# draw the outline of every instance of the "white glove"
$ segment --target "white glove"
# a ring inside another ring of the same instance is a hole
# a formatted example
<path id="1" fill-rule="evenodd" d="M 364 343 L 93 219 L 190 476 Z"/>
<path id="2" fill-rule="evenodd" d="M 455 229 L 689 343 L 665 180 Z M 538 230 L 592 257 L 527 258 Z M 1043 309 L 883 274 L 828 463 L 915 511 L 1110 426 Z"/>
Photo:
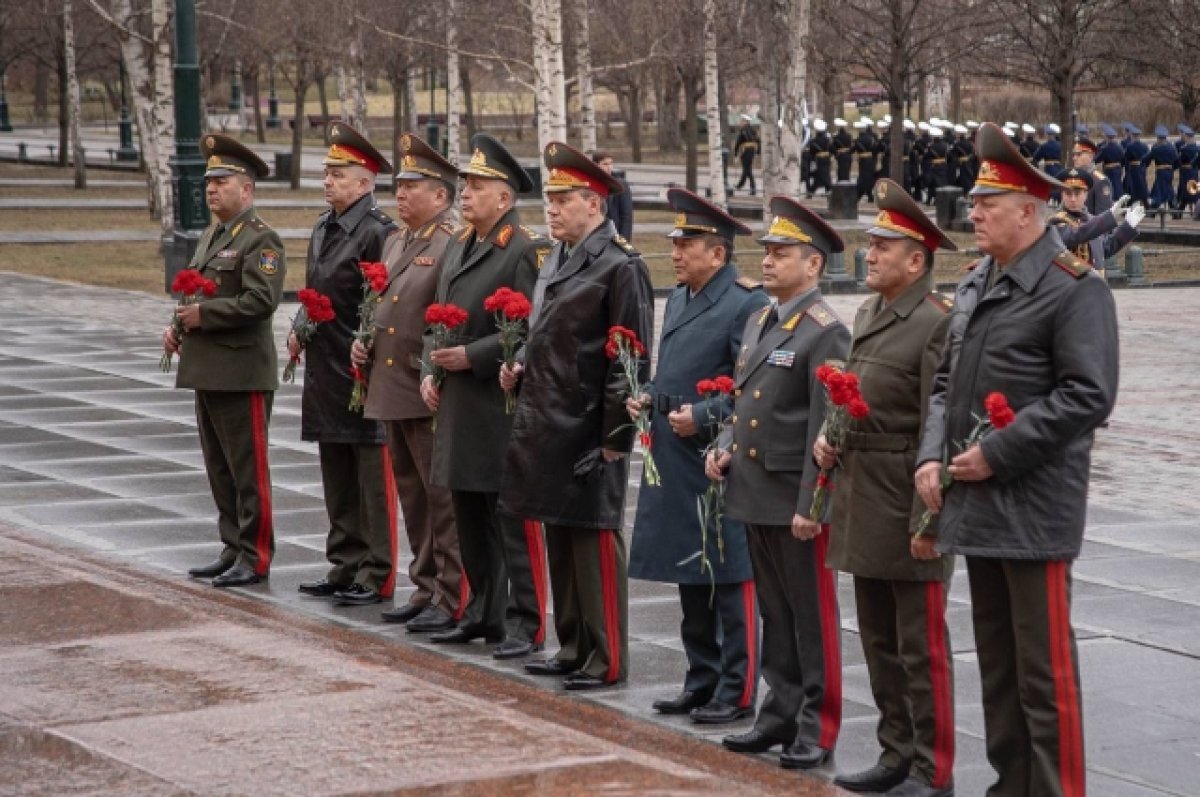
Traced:
<path id="1" fill-rule="evenodd" d="M 1125 194 L 1118 200 L 1113 205 L 1110 210 L 1115 220 L 1119 225 L 1124 220 L 1129 210 L 1129 206 L 1132 200 L 1131 195 Z"/>
<path id="2" fill-rule="evenodd" d="M 1140 203 L 1136 204 L 1125 213 L 1124 223 L 1132 228 L 1136 229 L 1141 220 L 1145 217 L 1146 210 Z"/>

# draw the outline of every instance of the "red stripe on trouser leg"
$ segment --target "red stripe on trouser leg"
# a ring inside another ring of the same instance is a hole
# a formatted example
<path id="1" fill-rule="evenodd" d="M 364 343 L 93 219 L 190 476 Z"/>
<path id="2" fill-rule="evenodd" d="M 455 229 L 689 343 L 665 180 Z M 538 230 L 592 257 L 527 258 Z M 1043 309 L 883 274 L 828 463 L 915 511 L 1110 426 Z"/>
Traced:
<path id="1" fill-rule="evenodd" d="M 927 639 L 934 714 L 934 771 L 931 785 L 936 788 L 947 786 L 952 777 L 955 749 L 952 701 L 952 690 L 949 663 L 949 652 L 946 646 L 944 584 L 939 581 L 926 582 L 926 613 Z"/>
<path id="2" fill-rule="evenodd" d="M 255 544 L 257 559 L 254 572 L 260 576 L 268 574 L 272 556 L 273 522 L 267 446 L 267 424 L 265 414 L 264 395 L 260 392 L 250 392 L 250 412 L 255 468 L 259 505 L 259 520 Z"/>
<path id="3" fill-rule="evenodd" d="M 599 535 L 599 553 L 605 633 L 607 640 L 609 667 L 605 675 L 605 682 L 614 682 L 620 674 L 620 660 L 621 648 L 619 614 L 620 609 L 616 573 L 617 568 L 614 536 L 612 530 L 600 530 Z"/>
<path id="4" fill-rule="evenodd" d="M 1061 561 L 1046 563 L 1049 642 L 1059 728 L 1059 767 L 1063 797 L 1081 797 L 1085 795 L 1081 722 L 1078 709 L 1079 697 L 1071 645 L 1071 634 L 1066 579 L 1066 563 Z"/>
<path id="5" fill-rule="evenodd" d="M 524 529 L 536 600 L 539 613 L 539 625 L 534 637 L 531 641 L 536 644 L 544 644 L 546 625 L 546 605 L 547 597 L 545 548 L 542 533 L 542 523 L 532 520 L 524 520 Z"/>
<path id="6" fill-rule="evenodd" d="M 840 730 L 842 693 L 839 636 L 839 619 L 836 606 L 836 587 L 833 573 L 825 564 L 830 531 L 828 524 L 823 524 L 820 532 L 814 540 L 814 563 L 818 588 L 818 607 L 821 630 L 824 672 L 824 691 L 820 714 L 820 733 L 818 745 L 827 750 L 833 749 Z"/>
<path id="7" fill-rule="evenodd" d="M 742 583 L 742 596 L 743 602 L 747 657 L 746 678 L 743 691 L 738 703 L 738 708 L 746 708 L 750 706 L 754 696 L 758 677 L 757 662 L 757 611 L 755 603 L 756 596 L 754 579 Z"/>
<path id="8" fill-rule="evenodd" d="M 457 608 L 452 617 L 455 622 L 461 620 L 465 613 L 470 597 L 470 587 L 468 579 L 464 569 L 460 574 L 459 603 Z"/>
<path id="9" fill-rule="evenodd" d="M 391 564 L 389 573 L 379 591 L 382 598 L 392 598 L 395 583 L 398 553 L 398 518 L 397 514 L 398 500 L 398 494 L 389 450 L 385 444 L 382 448 L 382 463 L 384 483 L 385 500 L 387 504 L 387 515 L 390 557 Z"/>

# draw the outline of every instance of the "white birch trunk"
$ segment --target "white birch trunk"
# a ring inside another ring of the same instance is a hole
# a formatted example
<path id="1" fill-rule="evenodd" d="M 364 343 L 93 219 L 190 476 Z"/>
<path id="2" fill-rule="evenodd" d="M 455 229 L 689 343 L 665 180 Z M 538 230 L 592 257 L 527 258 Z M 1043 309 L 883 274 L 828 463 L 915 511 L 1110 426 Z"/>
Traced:
<path id="1" fill-rule="evenodd" d="M 168 0 L 151 0 L 151 28 L 154 39 L 154 47 L 152 52 L 153 82 L 151 124 L 152 135 L 156 139 L 154 148 L 155 160 L 152 164 L 147 158 L 147 169 L 155 172 L 152 183 L 158 197 L 161 225 L 164 235 L 173 235 L 174 227 L 173 185 L 170 159 L 174 150 L 175 131 L 173 61 L 172 53 L 173 11 Z"/>
<path id="2" fill-rule="evenodd" d="M 361 39 L 361 26 L 355 21 L 350 42 L 350 60 L 349 91 L 353 120 L 349 123 L 369 138 L 365 81 L 365 71 L 363 45 Z"/>
<path id="3" fill-rule="evenodd" d="M 716 28 L 717 20 L 716 0 L 705 0 L 704 13 L 704 72 L 707 125 L 708 164 L 710 197 L 713 204 L 723 208 L 727 205 L 726 187 L 722 167 L 722 140 L 724 113 L 719 101 L 719 71 Z"/>
<path id="4" fill-rule="evenodd" d="M 457 47 L 458 37 L 458 16 L 459 0 L 447 0 L 446 28 L 447 60 L 447 158 L 453 165 L 458 166 L 461 149 L 461 130 L 460 109 L 462 101 L 462 86 L 460 70 L 460 58 Z"/>
<path id="5" fill-rule="evenodd" d="M 768 149 L 766 126 L 772 125 L 773 153 L 763 152 L 764 213 L 767 212 L 768 197 L 777 194 L 798 196 L 802 186 L 800 171 L 801 152 L 803 144 L 802 105 L 804 101 L 807 76 L 806 50 L 810 24 L 811 0 L 789 0 L 779 6 L 775 22 L 782 33 L 773 59 L 767 58 L 768 65 L 773 60 L 777 65 L 778 72 L 770 82 L 771 97 L 766 104 L 774 105 L 774 94 L 777 88 L 780 102 L 775 114 L 764 120 L 763 140 L 764 150 Z M 777 118 L 782 123 L 774 128 Z"/>
<path id="6" fill-rule="evenodd" d="M 597 135 L 593 77 L 590 47 L 589 0 L 574 0 L 575 13 L 574 26 L 574 42 L 578 74 L 580 114 L 581 149 L 589 155 L 597 151 Z"/>
<path id="7" fill-rule="evenodd" d="M 538 111 L 539 152 L 551 141 L 566 141 L 565 85 L 563 55 L 561 0 L 532 0 L 532 11 L 535 75 L 535 99 Z"/>
<path id="8" fill-rule="evenodd" d="M 353 119 L 354 111 L 347 71 L 343 63 L 338 63 L 335 70 L 340 109 L 339 114 L 342 120 L 354 127 L 358 127 Z"/>
<path id="9" fill-rule="evenodd" d="M 404 120 L 404 129 L 414 133 L 421 133 L 418 129 L 418 111 L 416 107 L 419 77 L 416 68 L 410 67 L 407 72 L 403 90 L 404 92 L 406 116 Z"/>
<path id="10" fill-rule="evenodd" d="M 74 186 L 78 189 L 86 189 L 87 185 L 86 163 L 81 134 L 81 103 L 76 58 L 76 49 L 73 18 L 73 0 L 64 0 L 63 11 L 63 36 L 68 98 L 68 124 L 74 171 Z"/>

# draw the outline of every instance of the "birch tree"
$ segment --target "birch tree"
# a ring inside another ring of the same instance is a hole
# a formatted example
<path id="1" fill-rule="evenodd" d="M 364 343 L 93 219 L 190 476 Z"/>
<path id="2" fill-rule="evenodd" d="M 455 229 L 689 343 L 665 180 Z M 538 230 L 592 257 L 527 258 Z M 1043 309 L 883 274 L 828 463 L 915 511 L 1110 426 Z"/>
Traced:
<path id="1" fill-rule="evenodd" d="M 763 79 L 761 90 L 763 101 L 761 134 L 764 189 L 763 193 L 764 213 L 768 212 L 768 197 L 777 194 L 797 196 L 801 185 L 800 160 L 803 143 L 803 114 L 806 107 L 807 57 L 811 7 L 810 0 L 764 0 L 765 12 L 760 18 L 760 23 L 765 25 L 762 35 L 763 45 L 760 50 L 760 68 Z"/>
<path id="2" fill-rule="evenodd" d="M 704 86 L 707 122 L 708 172 L 710 197 L 713 204 L 723 208 L 727 206 L 727 199 L 722 160 L 722 136 L 724 111 L 720 103 L 720 79 L 718 55 L 717 22 L 717 0 L 704 0 Z"/>
<path id="3" fill-rule="evenodd" d="M 588 154 L 595 152 L 597 148 L 596 119 L 590 36 L 589 0 L 573 0 L 574 14 L 573 38 L 578 78 L 580 117 L 581 149 Z"/>
<path id="4" fill-rule="evenodd" d="M 552 141 L 566 141 L 565 81 L 563 55 L 561 0 L 531 0 L 535 79 L 535 98 L 537 113 L 539 151 Z"/>
<path id="5" fill-rule="evenodd" d="M 81 106 L 79 81 L 78 77 L 72 0 L 64 0 L 63 11 L 63 42 L 68 94 L 70 139 L 74 169 L 74 184 L 76 189 L 86 189 L 87 185 L 86 163 L 81 134 Z"/>
<path id="6" fill-rule="evenodd" d="M 458 166 L 461 149 L 461 122 L 462 82 L 460 70 L 460 57 L 458 49 L 459 12 L 460 0 L 447 0 L 446 26 L 447 90 L 447 158 L 453 165 Z"/>

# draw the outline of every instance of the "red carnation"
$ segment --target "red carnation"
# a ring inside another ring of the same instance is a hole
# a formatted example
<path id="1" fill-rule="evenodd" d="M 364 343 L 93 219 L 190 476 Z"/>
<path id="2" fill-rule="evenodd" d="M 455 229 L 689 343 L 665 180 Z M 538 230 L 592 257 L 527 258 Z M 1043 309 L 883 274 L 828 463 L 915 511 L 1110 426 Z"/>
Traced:
<path id="1" fill-rule="evenodd" d="M 218 286 L 214 281 L 206 279 L 196 270 L 188 268 L 182 270 L 176 274 L 172 281 L 171 292 L 179 295 L 178 307 L 199 303 L 200 296 L 211 297 L 216 294 Z M 176 341 L 182 342 L 187 332 L 178 314 L 173 314 L 170 322 Z M 164 372 L 170 372 L 173 355 L 169 352 L 164 352 L 160 360 L 160 369 Z"/>
<path id="2" fill-rule="evenodd" d="M 999 392 L 994 392 L 987 395 L 984 400 L 984 406 L 991 424 L 995 429 L 1002 429 L 1011 424 L 1015 419 L 1015 413 L 1010 406 L 1005 396 Z"/>
<path id="3" fill-rule="evenodd" d="M 860 397 L 854 397 L 849 403 L 847 408 L 850 417 L 856 420 L 867 418 L 870 412 L 869 405 Z"/>
<path id="4" fill-rule="evenodd" d="M 498 331 L 502 354 L 502 363 L 511 370 L 516 367 L 516 355 L 526 338 L 527 328 L 526 321 L 532 313 L 532 305 L 525 295 L 508 287 L 501 287 L 483 301 L 484 310 L 492 313 Z M 506 414 L 512 414 L 515 410 L 516 398 L 512 390 L 505 390 Z"/>
<path id="5" fill-rule="evenodd" d="M 702 379 L 697 382 L 696 388 L 696 392 L 701 395 L 704 395 L 711 392 L 717 392 L 714 384 L 714 380 L 708 379 Z"/>
<path id="6" fill-rule="evenodd" d="M 713 381 L 715 391 L 725 394 L 728 394 L 732 392 L 734 388 L 734 380 L 728 376 L 718 376 Z"/>
<path id="7" fill-rule="evenodd" d="M 509 299 L 514 293 L 511 288 L 505 287 L 499 288 L 491 295 L 484 300 L 484 309 L 489 312 L 495 312 L 501 310 Z"/>
<path id="8" fill-rule="evenodd" d="M 504 315 L 511 320 L 523 320 L 530 317 L 532 310 L 532 305 L 528 298 L 519 293 L 514 293 L 508 298 L 503 307 Z"/>

